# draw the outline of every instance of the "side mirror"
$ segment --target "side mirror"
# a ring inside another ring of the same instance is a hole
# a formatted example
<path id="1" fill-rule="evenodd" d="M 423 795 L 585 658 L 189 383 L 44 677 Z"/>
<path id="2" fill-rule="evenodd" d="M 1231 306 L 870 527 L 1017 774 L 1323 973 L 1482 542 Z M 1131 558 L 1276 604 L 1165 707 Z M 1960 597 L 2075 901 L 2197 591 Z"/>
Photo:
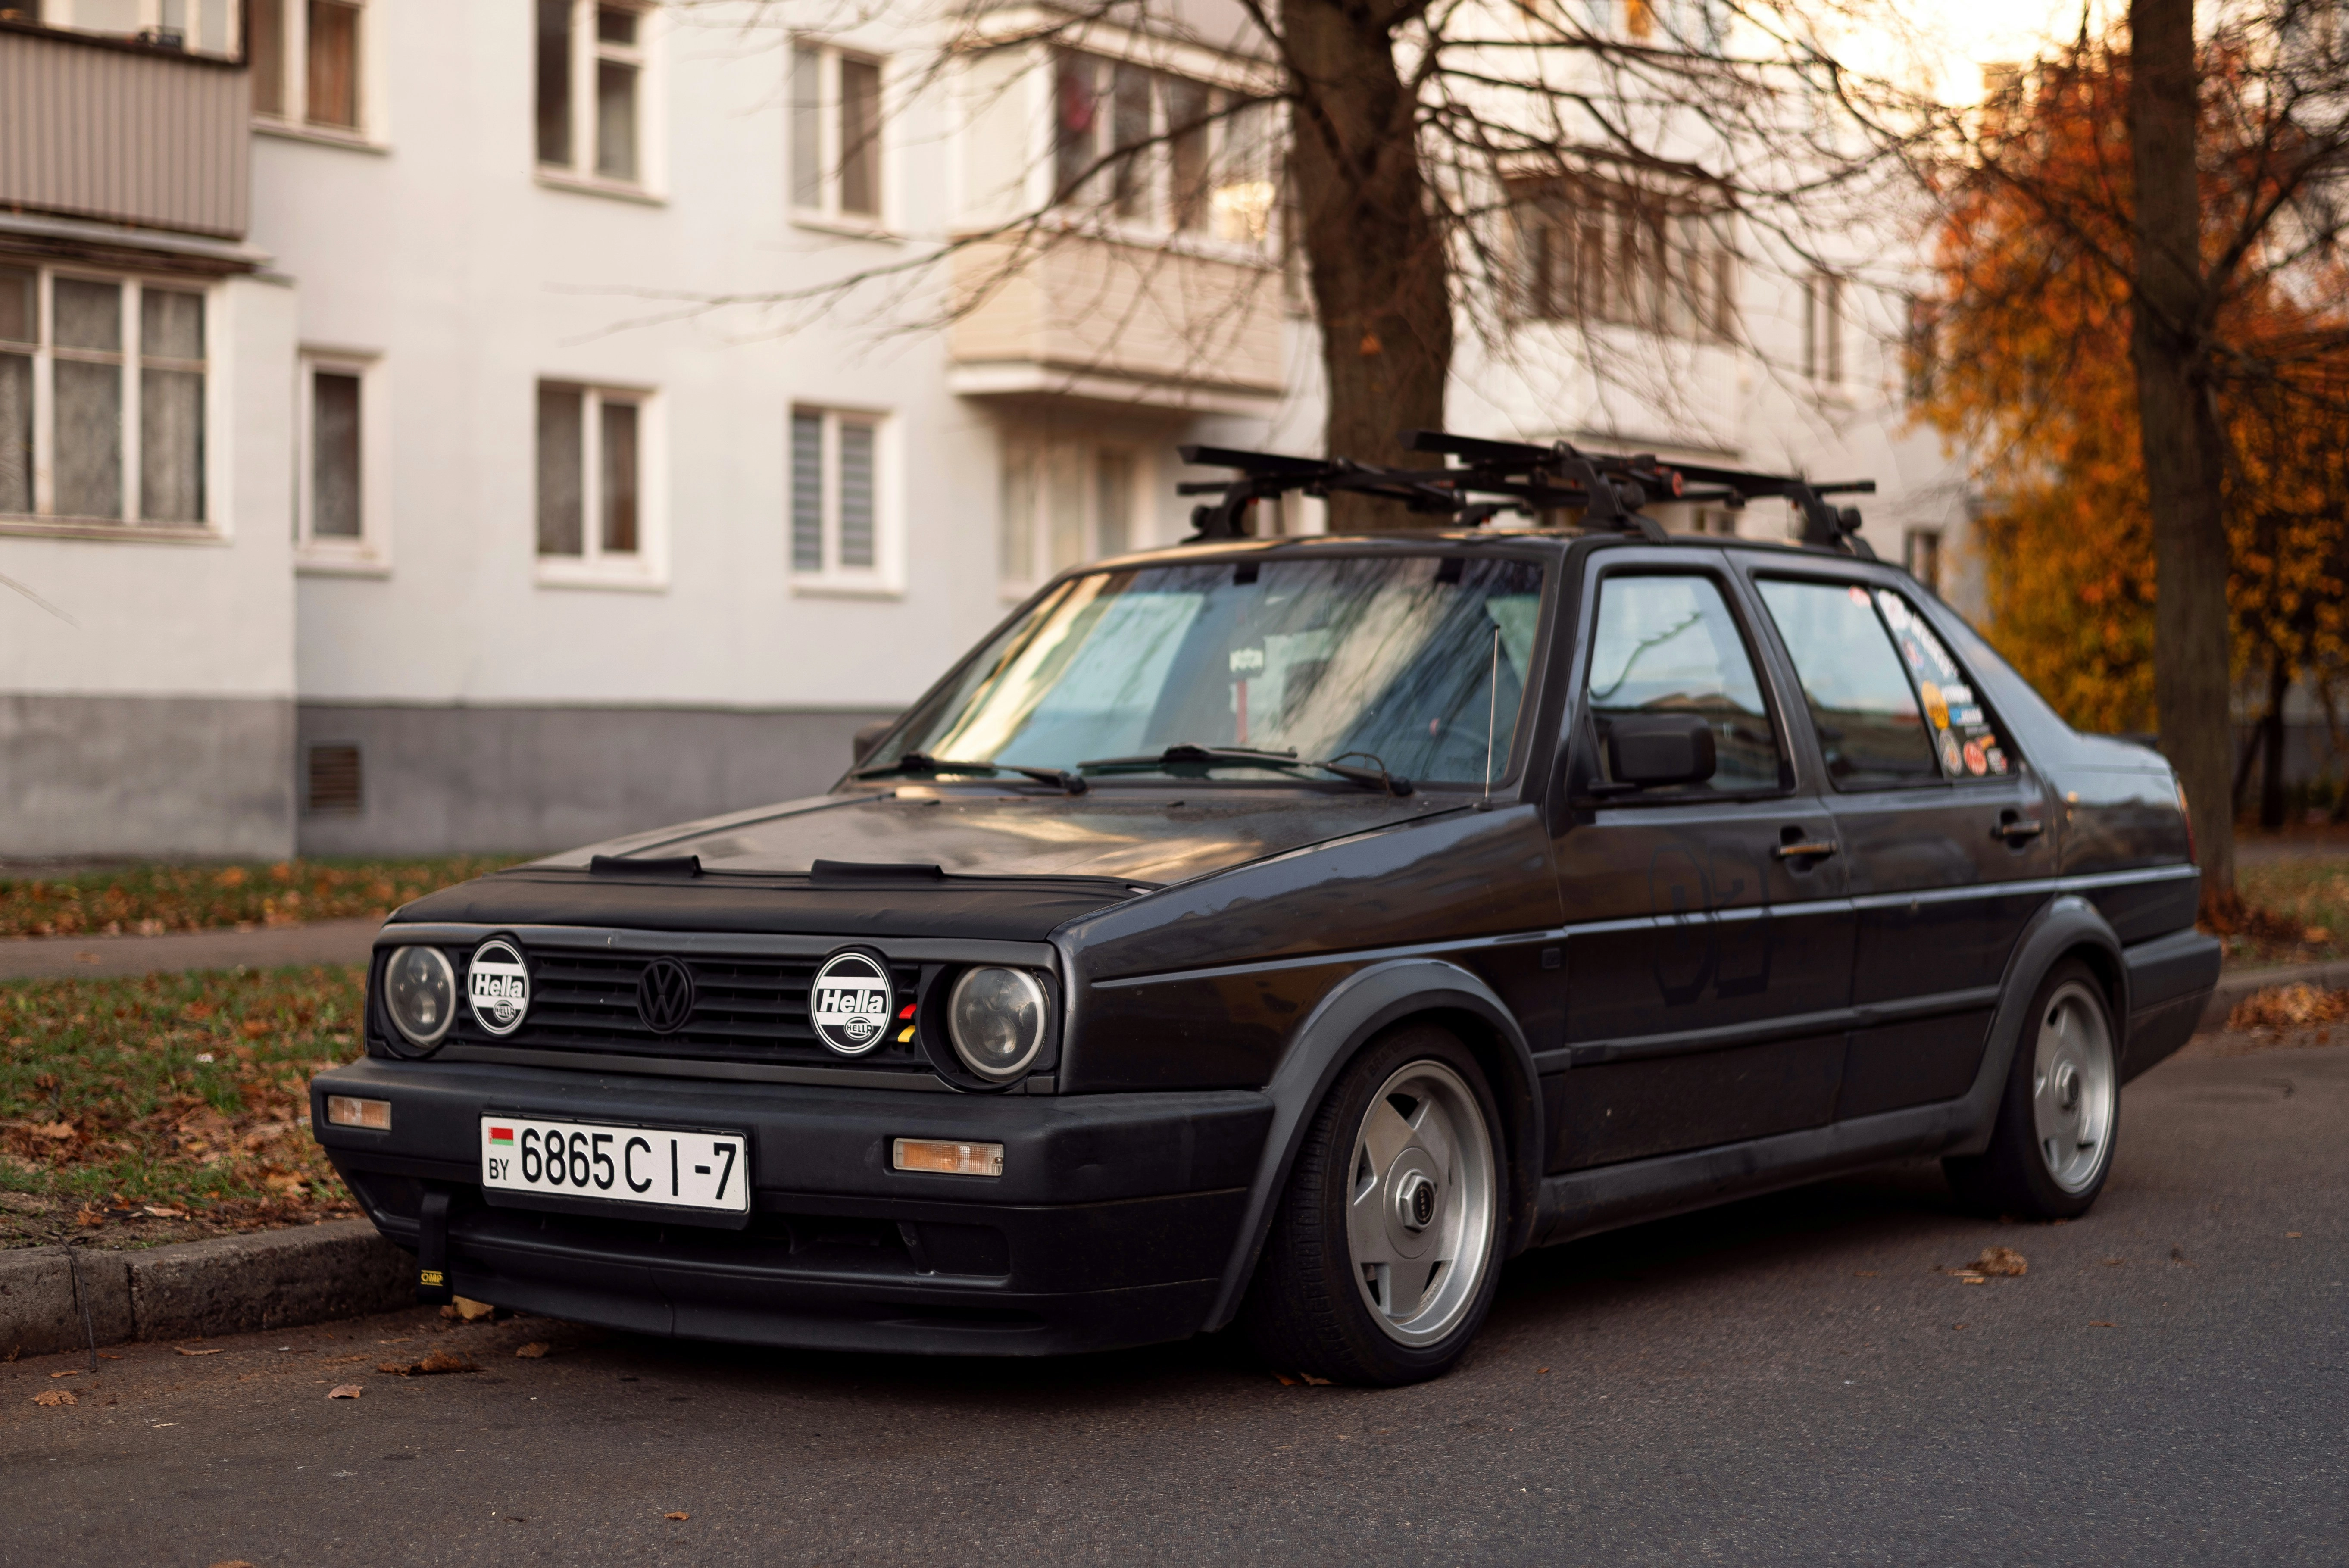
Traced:
<path id="1" fill-rule="evenodd" d="M 885 735 L 898 722 L 895 717 L 871 722 L 858 728 L 854 734 L 852 740 L 853 759 L 852 767 L 861 766 Z"/>
<path id="2" fill-rule="evenodd" d="M 1711 779 L 1716 769 L 1715 733 L 1703 717 L 1683 714 L 1617 716 L 1607 722 L 1603 744 L 1610 779 L 1617 789 L 1640 789 L 1696 783 Z"/>

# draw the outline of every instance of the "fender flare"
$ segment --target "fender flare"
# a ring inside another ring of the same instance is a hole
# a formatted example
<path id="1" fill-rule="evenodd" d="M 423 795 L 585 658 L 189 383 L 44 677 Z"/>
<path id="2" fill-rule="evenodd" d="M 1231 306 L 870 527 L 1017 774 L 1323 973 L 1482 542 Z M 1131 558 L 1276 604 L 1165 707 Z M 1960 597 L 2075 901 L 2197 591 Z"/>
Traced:
<path id="1" fill-rule="evenodd" d="M 1965 1109 L 1962 1128 L 1946 1154 L 1974 1155 L 1985 1150 L 1992 1135 L 2008 1072 L 2029 1020 L 2028 1010 L 2045 975 L 2067 954 L 2086 946 L 2102 962 L 2091 962 L 2107 986 L 2114 1016 L 2116 1065 L 2126 1059 L 2126 1035 L 2128 1015 L 2128 980 L 2122 943 L 2095 904 L 2078 894 L 2059 894 L 2033 914 L 2009 957 L 1976 1079 L 1960 1104 Z"/>
<path id="2" fill-rule="evenodd" d="M 1308 1124 L 1345 1068 L 1371 1038 L 1399 1021 L 1427 1013 L 1467 1014 L 1488 1032 L 1487 1049 L 1480 1050 L 1502 1119 L 1500 1164 L 1508 1201 L 1501 1255 L 1511 1257 L 1529 1244 L 1538 1203 L 1542 1143 L 1541 1084 L 1521 1026 L 1497 995 L 1475 973 L 1445 960 L 1421 958 L 1378 963 L 1351 974 L 1323 995 L 1296 1030 L 1264 1091 L 1275 1108 L 1232 1255 L 1203 1329 L 1211 1332 L 1227 1326 L 1237 1314 L 1271 1224 L 1275 1202 L 1284 1190 Z"/>

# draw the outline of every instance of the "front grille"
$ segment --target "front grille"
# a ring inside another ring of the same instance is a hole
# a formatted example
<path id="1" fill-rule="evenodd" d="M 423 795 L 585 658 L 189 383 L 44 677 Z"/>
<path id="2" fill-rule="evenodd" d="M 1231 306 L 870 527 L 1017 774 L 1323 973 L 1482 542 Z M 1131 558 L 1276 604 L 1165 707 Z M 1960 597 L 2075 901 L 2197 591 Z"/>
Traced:
<path id="1" fill-rule="evenodd" d="M 460 1014 L 458 1037 L 475 1043 L 541 1048 L 738 1061 L 843 1065 L 914 1070 L 928 1065 L 916 1044 L 898 1042 L 894 1027 L 876 1048 L 858 1057 L 843 1057 L 815 1038 L 808 1016 L 809 989 L 820 961 L 674 954 L 693 976 L 695 1003 L 687 1025 L 672 1033 L 657 1034 L 646 1026 L 637 1009 L 637 981 L 655 956 L 534 946 L 530 950 L 531 1003 L 522 1028 L 502 1038 L 480 1029 L 468 1011 Z M 916 1001 L 922 976 L 918 965 L 895 965 L 890 971 L 898 1011 Z M 462 988 L 467 954 L 451 952 Z"/>

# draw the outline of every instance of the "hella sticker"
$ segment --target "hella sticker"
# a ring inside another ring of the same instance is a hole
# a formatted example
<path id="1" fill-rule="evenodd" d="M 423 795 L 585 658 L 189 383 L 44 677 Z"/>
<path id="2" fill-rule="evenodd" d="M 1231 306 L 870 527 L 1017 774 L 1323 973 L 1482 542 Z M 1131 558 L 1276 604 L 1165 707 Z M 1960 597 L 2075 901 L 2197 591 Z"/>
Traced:
<path id="1" fill-rule="evenodd" d="M 476 1021 L 492 1035 L 502 1037 L 512 1034 L 525 1020 L 530 1000 L 529 973 L 518 947 L 504 938 L 492 938 L 481 944 L 474 952 L 468 967 L 467 983 L 469 1000 Z"/>
<path id="2" fill-rule="evenodd" d="M 853 951 L 835 954 L 821 966 L 810 985 L 809 1021 L 818 1038 L 833 1052 L 850 1056 L 864 1054 L 881 1042 L 895 1009 L 891 981 L 882 962 L 873 954 Z"/>

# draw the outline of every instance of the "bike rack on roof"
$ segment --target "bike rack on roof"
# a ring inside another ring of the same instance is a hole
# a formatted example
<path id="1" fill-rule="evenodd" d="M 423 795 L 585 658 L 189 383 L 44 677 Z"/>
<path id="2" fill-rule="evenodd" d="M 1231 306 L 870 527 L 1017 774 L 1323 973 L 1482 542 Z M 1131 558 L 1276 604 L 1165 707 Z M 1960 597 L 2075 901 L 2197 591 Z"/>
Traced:
<path id="1" fill-rule="evenodd" d="M 1447 512 L 1461 527 L 1477 527 L 1504 511 L 1528 514 L 1558 508 L 1579 508 L 1586 526 L 1615 529 L 1661 542 L 1669 535 L 1642 510 L 1652 495 L 1682 501 L 1711 500 L 1738 511 L 1754 499 L 1783 498 L 1795 505 L 1803 520 L 1801 542 L 1873 559 L 1873 551 L 1857 534 L 1862 521 L 1857 509 L 1829 504 L 1828 495 L 1875 492 L 1874 480 L 1818 483 L 1802 478 L 1661 460 L 1653 455 L 1588 452 L 1562 440 L 1547 447 L 1414 429 L 1401 437 L 1406 449 L 1454 459 L 1442 468 L 1407 469 L 1193 445 L 1177 449 L 1186 464 L 1237 469 L 1236 480 L 1182 482 L 1178 494 L 1220 496 L 1220 500 L 1193 509 L 1194 543 L 1247 537 L 1247 514 L 1256 501 L 1296 491 L 1319 498 L 1340 492 L 1377 495 L 1400 501 L 1414 512 Z"/>

